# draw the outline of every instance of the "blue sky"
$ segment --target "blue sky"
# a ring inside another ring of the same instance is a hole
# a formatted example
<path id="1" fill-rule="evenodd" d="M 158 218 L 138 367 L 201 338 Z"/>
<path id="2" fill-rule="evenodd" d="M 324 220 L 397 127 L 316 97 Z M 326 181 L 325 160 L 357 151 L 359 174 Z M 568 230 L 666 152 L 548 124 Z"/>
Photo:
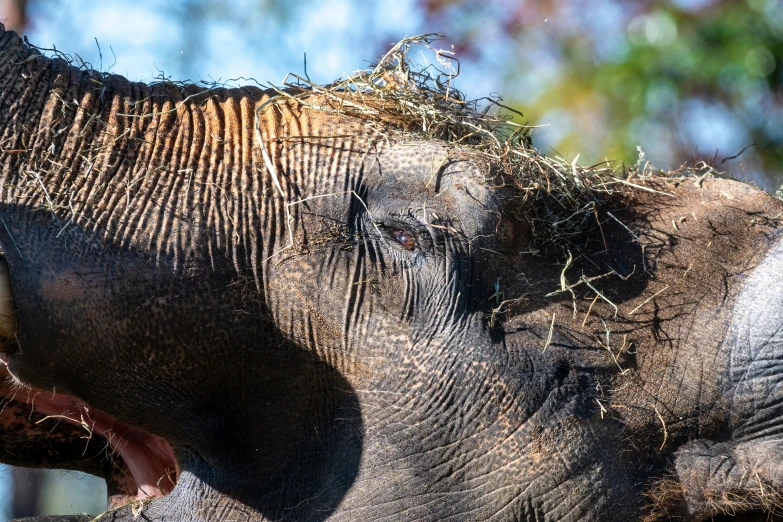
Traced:
<path id="1" fill-rule="evenodd" d="M 31 41 L 42 46 L 57 45 L 59 49 L 81 57 L 97 66 L 99 61 L 95 39 L 102 45 L 104 68 L 113 63 L 110 45 L 116 54 L 117 62 L 112 71 L 136 80 L 150 81 L 162 71 L 172 78 L 212 81 L 251 76 L 259 81 L 279 83 L 287 71 L 303 72 L 303 53 L 308 55 L 308 72 L 313 80 L 324 82 L 363 66 L 364 61 L 376 59 L 378 35 L 389 35 L 388 45 L 399 37 L 423 31 L 423 18 L 411 0 L 396 0 L 392 2 L 365 3 L 351 0 L 331 0 L 327 2 L 303 2 L 287 10 L 287 20 L 281 21 L 258 10 L 256 1 L 241 0 L 211 7 L 195 27 L 170 22 L 186 13 L 191 2 L 181 1 L 168 2 L 163 9 L 160 2 L 141 0 L 132 3 L 107 0 L 88 8 L 79 4 L 44 0 L 30 4 L 31 27 L 26 31 Z M 62 31 L 76 22 L 82 30 Z"/>

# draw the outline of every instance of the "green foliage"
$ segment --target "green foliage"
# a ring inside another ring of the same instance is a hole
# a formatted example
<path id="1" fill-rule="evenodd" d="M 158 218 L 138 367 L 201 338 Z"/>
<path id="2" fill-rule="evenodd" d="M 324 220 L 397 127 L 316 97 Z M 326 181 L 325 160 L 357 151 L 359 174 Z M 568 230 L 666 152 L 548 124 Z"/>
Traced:
<path id="1" fill-rule="evenodd" d="M 480 62 L 502 47 L 510 58 L 502 61 L 505 100 L 537 124 L 552 124 L 554 137 L 537 143 L 571 157 L 581 153 L 583 161 L 598 161 L 608 156 L 632 163 L 636 157 L 636 146 L 641 144 L 653 162 L 669 168 L 686 161 L 705 160 L 715 166 L 755 142 L 742 156 L 719 166 L 773 189 L 783 168 L 783 0 L 654 2 L 641 3 L 616 0 L 582 0 L 578 2 L 548 1 L 533 6 L 528 3 L 506 14 L 510 22 L 494 24 L 503 30 L 491 43 L 482 29 L 495 13 L 454 28 L 457 45 Z M 467 9 L 468 0 L 425 1 L 431 19 L 448 24 L 461 9 Z M 539 79 L 539 93 L 518 88 Z M 761 168 L 768 177 L 755 177 L 747 168 Z"/>

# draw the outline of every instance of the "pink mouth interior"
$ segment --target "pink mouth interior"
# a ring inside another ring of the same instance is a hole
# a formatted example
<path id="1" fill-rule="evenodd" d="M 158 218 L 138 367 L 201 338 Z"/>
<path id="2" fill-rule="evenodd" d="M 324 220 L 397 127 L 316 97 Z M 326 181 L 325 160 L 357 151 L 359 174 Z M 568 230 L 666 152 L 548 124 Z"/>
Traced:
<path id="1" fill-rule="evenodd" d="M 112 450 L 120 454 L 130 471 L 137 486 L 137 498 L 142 500 L 164 496 L 173 489 L 179 477 L 180 470 L 172 449 L 165 440 L 140 429 L 127 425 L 73 397 L 63 394 L 34 390 L 34 410 L 53 419 L 61 419 L 84 428 L 86 436 L 99 435 L 106 439 Z"/>

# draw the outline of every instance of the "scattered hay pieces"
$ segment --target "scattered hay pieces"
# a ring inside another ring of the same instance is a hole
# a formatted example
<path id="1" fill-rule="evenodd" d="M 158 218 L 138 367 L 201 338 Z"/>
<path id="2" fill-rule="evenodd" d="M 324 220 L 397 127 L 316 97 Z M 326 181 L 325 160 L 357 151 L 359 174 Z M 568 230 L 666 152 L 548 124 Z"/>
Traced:
<path id="1" fill-rule="evenodd" d="M 667 284 L 666 286 L 651 296 L 635 308 L 628 314 L 629 316 L 633 315 L 645 305 L 655 298 L 656 297 L 668 289 L 669 287 Z M 690 268 L 689 266 L 688 271 Z M 687 269 L 686 272 L 687 274 Z"/>
<path id="2" fill-rule="evenodd" d="M 269 86 L 278 94 L 258 109 L 263 111 L 276 104 L 294 101 L 306 109 L 337 113 L 361 120 L 387 139 L 436 139 L 455 145 L 487 167 L 494 186 L 517 186 L 523 204 L 534 210 L 527 214 L 533 230 L 548 229 L 543 233 L 536 233 L 534 237 L 562 245 L 581 232 L 594 217 L 601 197 L 625 191 L 629 182 L 615 174 L 612 164 L 605 162 L 589 167 L 577 165 L 578 156 L 571 161 L 558 157 L 544 157 L 532 148 L 530 133 L 533 127 L 512 122 L 509 115 L 522 115 L 503 104 L 499 96 L 470 100 L 452 85 L 459 72 L 459 63 L 452 52 L 431 46 L 441 35 L 427 34 L 402 39 L 374 65 L 326 85 L 318 85 L 299 75 L 288 73 L 281 87 Z M 420 65 L 409 59 L 413 47 L 423 47 L 435 54 L 435 63 Z"/>
<path id="3" fill-rule="evenodd" d="M 543 349 L 541 353 L 546 352 L 547 349 L 551 343 L 553 336 L 556 317 L 556 313 L 553 313 L 552 320 L 550 326 L 549 333 Z"/>
<path id="4" fill-rule="evenodd" d="M 683 167 L 674 172 L 664 173 L 653 168 L 640 148 L 638 164 L 625 167 L 606 161 L 587 167 L 578 165 L 579 154 L 570 161 L 560 156 L 544 156 L 532 147 L 531 132 L 534 127 L 513 122 L 511 116 L 523 116 L 504 104 L 498 95 L 469 101 L 452 83 L 459 74 L 459 62 L 450 51 L 432 46 L 443 35 L 426 34 L 406 38 L 397 43 L 375 64 L 326 85 L 315 84 L 307 78 L 289 72 L 280 88 L 269 84 L 276 94 L 260 110 L 282 103 L 294 102 L 307 109 L 341 114 L 359 119 L 386 139 L 436 139 L 460 147 L 461 153 L 472 155 L 477 162 L 486 166 L 493 185 L 515 187 L 533 236 L 534 247 L 543 255 L 554 255 L 564 264 L 568 247 L 580 243 L 585 233 L 596 227 L 597 217 L 622 205 L 623 195 L 640 190 L 674 197 L 646 185 L 646 180 L 659 175 L 707 178 L 713 175 L 714 169 L 703 163 L 693 170 Z M 414 47 L 435 55 L 431 63 L 418 63 L 411 59 Z"/>

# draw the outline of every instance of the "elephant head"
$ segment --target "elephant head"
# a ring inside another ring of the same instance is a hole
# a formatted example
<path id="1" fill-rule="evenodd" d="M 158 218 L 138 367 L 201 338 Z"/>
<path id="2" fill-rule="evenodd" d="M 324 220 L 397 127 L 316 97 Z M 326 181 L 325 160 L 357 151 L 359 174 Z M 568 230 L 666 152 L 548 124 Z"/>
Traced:
<path id="1" fill-rule="evenodd" d="M 774 467 L 778 429 L 776 366 L 781 345 L 776 310 L 780 305 L 780 202 L 753 188 L 732 181 L 657 177 L 602 178 L 601 198 L 575 165 L 559 170 L 527 149 L 481 148 L 498 138 L 481 126 L 457 136 L 425 134 L 391 118 L 384 93 L 358 91 L 358 98 L 316 87 L 305 93 L 132 83 L 120 77 L 76 69 L 61 59 L 44 58 L 8 31 L 0 41 L 0 238 L 6 265 L 2 358 L 18 390 L 0 418 L 16 450 L 6 462 L 87 470 L 110 479 L 116 499 L 132 499 L 104 517 L 157 520 L 608 520 L 666 516 L 707 517 L 740 498 L 748 510 L 769 508 L 756 485 L 773 496 L 783 487 Z M 108 446 L 116 461 L 85 464 L 80 428 Z M 758 443 L 765 447 L 765 463 L 750 463 Z M 56 444 L 58 459 L 41 455 L 40 446 Z M 508 164 L 527 166 L 532 178 L 508 171 Z M 715 471 L 726 454 L 727 471 Z"/>

